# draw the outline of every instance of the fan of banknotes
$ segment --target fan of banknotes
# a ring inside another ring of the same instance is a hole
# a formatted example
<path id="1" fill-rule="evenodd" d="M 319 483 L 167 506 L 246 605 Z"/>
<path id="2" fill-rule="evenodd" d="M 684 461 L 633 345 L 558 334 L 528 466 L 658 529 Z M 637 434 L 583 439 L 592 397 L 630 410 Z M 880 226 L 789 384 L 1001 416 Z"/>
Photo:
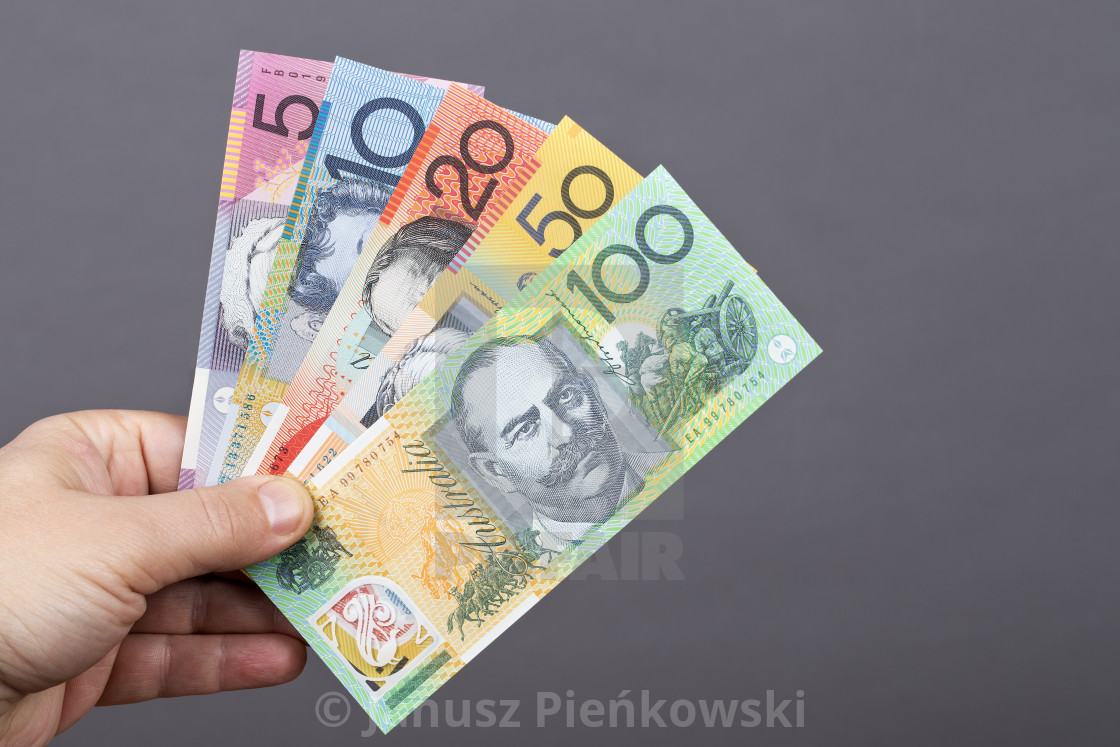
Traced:
<path id="1" fill-rule="evenodd" d="M 313 531 L 277 557 L 248 570 L 383 731 L 398 723 L 652 501 L 820 352 L 816 344 L 662 166 L 643 178 L 569 117 L 555 125 L 491 104 L 480 86 L 398 74 L 345 59 L 326 62 L 246 51 L 239 56 L 180 488 L 214 484 L 249 474 L 289 474 L 307 483 L 318 504 Z"/>

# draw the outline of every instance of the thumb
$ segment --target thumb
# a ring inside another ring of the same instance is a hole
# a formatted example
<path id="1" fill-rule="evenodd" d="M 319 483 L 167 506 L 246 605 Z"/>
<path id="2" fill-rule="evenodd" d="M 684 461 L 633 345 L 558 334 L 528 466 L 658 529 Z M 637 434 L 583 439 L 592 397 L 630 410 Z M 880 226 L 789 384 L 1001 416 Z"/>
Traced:
<path id="1" fill-rule="evenodd" d="M 147 594 L 174 582 L 211 572 L 234 570 L 268 559 L 292 544 L 309 530 L 313 517 L 313 502 L 304 485 L 294 479 L 266 476 L 250 476 L 219 485 L 136 499 L 126 499 L 129 518 L 123 523 L 132 529 L 127 546 L 135 572 L 129 580 L 136 591 Z"/>

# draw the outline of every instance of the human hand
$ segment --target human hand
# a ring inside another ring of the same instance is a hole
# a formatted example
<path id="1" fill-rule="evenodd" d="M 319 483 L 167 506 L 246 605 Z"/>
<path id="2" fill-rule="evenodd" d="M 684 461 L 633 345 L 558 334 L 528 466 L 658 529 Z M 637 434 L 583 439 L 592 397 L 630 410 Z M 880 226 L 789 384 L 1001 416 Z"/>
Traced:
<path id="1" fill-rule="evenodd" d="M 314 513 L 309 495 L 297 481 L 253 476 L 218 486 L 174 493 L 185 436 L 185 418 L 149 412 L 90 411 L 52 417 L 33 424 L 0 452 L 0 744 L 42 744 L 77 721 L 95 705 L 130 703 L 156 698 L 281 684 L 300 674 L 306 659 L 305 647 L 297 632 L 255 585 L 203 574 L 231 571 L 271 557 L 307 532 Z"/>

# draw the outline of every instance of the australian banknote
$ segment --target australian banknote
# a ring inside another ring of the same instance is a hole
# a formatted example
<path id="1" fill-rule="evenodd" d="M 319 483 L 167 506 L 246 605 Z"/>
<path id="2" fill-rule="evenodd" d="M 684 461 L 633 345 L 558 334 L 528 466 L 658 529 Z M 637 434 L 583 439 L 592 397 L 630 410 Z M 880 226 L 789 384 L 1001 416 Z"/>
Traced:
<path id="1" fill-rule="evenodd" d="M 466 259 L 459 258 L 444 272 L 380 351 L 361 351 L 370 358 L 367 368 L 303 448 L 298 435 L 307 424 L 290 415 L 273 446 L 277 455 L 268 466 L 272 473 L 287 471 L 303 481 L 319 470 L 398 401 L 537 275 L 642 180 L 640 175 L 568 117 L 563 119 L 538 151 L 539 168 Z M 289 465 L 282 457 L 302 447 Z"/>
<path id="2" fill-rule="evenodd" d="M 391 728 L 473 658 L 820 353 L 814 341 L 662 167 L 623 198 L 575 243 L 309 483 L 317 503 L 314 529 L 288 551 L 249 570 L 382 730 Z"/>
<path id="3" fill-rule="evenodd" d="M 342 396 L 352 380 L 340 374 L 335 362 L 352 359 L 360 350 L 383 345 L 458 253 L 471 251 L 476 245 L 478 233 L 497 218 L 536 169 L 535 154 L 548 134 L 542 129 L 464 89 L 451 86 L 405 175 L 366 240 L 366 245 L 297 372 L 291 377 L 277 375 L 271 367 L 266 385 L 282 396 L 272 416 L 273 424 L 297 416 L 305 423 L 322 422 Z M 267 449 L 260 417 L 255 419 L 253 436 Z M 227 458 L 227 464 L 239 461 L 241 467 L 251 462 Z"/>
<path id="4" fill-rule="evenodd" d="M 179 488 L 189 488 L 206 480 L 249 340 L 254 329 L 264 289 L 331 72 L 332 63 L 244 50 L 239 56 L 197 359 Z"/>
<path id="5" fill-rule="evenodd" d="M 210 485 L 239 475 L 241 463 L 250 453 L 284 387 L 302 360 L 358 257 L 367 235 L 376 223 L 443 98 L 448 83 L 404 76 L 338 57 L 335 62 L 316 129 L 311 135 L 297 186 L 266 285 L 264 295 L 219 440 L 219 452 L 206 479 Z"/>

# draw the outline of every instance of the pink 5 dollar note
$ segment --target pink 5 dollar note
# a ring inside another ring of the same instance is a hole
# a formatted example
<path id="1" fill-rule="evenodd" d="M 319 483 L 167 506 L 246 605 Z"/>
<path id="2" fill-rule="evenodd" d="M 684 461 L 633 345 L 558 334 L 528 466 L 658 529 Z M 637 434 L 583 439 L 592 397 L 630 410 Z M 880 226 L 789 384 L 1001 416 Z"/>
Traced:
<path id="1" fill-rule="evenodd" d="M 332 68 L 329 62 L 244 50 L 239 55 L 211 257 L 179 486 L 180 490 L 203 484 L 214 456 L 250 336 L 254 330 L 265 287 Z"/>

